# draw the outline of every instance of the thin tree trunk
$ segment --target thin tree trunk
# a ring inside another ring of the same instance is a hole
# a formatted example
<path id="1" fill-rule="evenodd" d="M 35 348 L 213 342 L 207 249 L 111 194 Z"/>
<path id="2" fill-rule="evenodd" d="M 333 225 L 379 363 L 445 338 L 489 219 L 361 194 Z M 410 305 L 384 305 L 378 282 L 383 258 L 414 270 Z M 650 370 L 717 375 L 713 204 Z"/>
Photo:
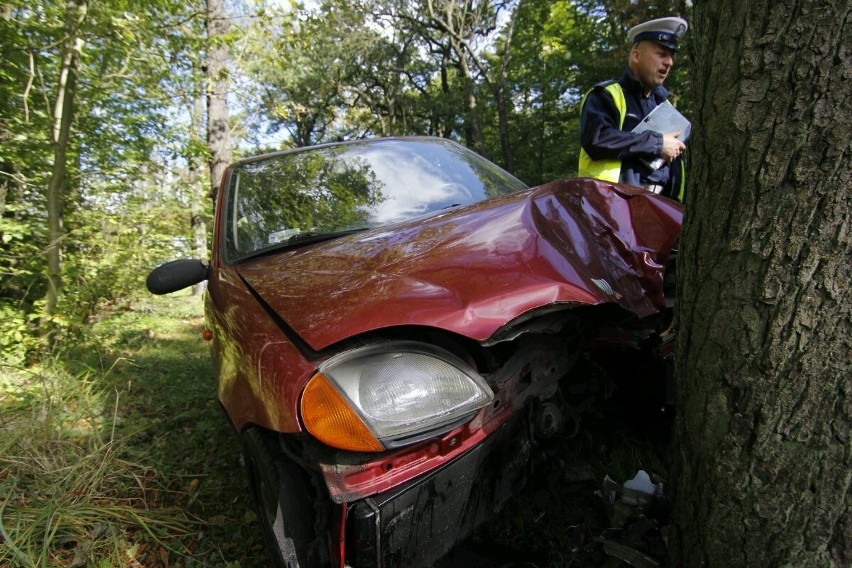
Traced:
<path id="1" fill-rule="evenodd" d="M 476 85 L 465 61 L 462 65 L 462 78 L 465 83 L 465 87 L 467 92 L 467 110 L 468 118 L 466 131 L 467 133 L 467 142 L 468 146 L 474 149 L 480 155 L 487 156 L 481 125 L 479 114 L 478 103 L 476 93 Z"/>
<path id="2" fill-rule="evenodd" d="M 485 145 L 481 127 L 476 89 L 476 81 L 469 63 L 467 50 L 465 46 L 466 19 L 471 6 L 465 2 L 461 4 L 450 2 L 434 4 L 428 1 L 424 14 L 431 26 L 445 34 L 448 47 L 456 57 L 456 63 L 465 89 L 467 113 L 465 124 L 465 133 L 466 145 L 481 155 L 485 155 Z M 449 55 L 445 49 L 443 53 L 446 61 Z M 442 80 L 447 78 L 442 75 Z"/>
<path id="3" fill-rule="evenodd" d="M 852 517 L 850 513 L 852 394 L 852 300 L 850 296 L 852 157 L 852 58 L 852 5 L 846 0 L 696 3 L 691 29 L 696 48 L 696 135 L 691 143 L 694 166 L 686 199 L 686 224 L 679 259 L 678 416 L 675 429 L 676 501 L 670 565 L 689 567 L 824 567 L 852 565 Z"/>
<path id="4" fill-rule="evenodd" d="M 469 64 L 465 48 L 459 41 L 452 27 L 447 27 L 450 35 L 450 45 L 456 56 L 461 78 L 465 86 L 467 103 L 466 140 L 467 145 L 481 155 L 486 155 L 485 145 L 480 120 L 476 90 L 476 82 Z"/>
<path id="5" fill-rule="evenodd" d="M 194 256 L 199 259 L 208 259 L 209 253 L 207 242 L 207 226 L 205 213 L 208 193 L 202 169 L 202 162 L 199 156 L 192 154 L 189 161 L 189 181 L 191 196 L 191 225 L 193 233 Z M 195 97 L 191 123 L 191 133 L 193 139 L 199 143 L 202 138 L 205 98 L 200 92 L 199 96 Z M 201 296 L 206 289 L 206 281 L 202 281 L 193 288 L 193 296 Z"/>
<path id="6" fill-rule="evenodd" d="M 444 138 L 450 138 L 454 129 L 454 115 L 449 109 L 447 104 L 447 107 L 441 107 L 439 114 L 439 119 L 440 135 Z M 441 90 L 444 96 L 445 101 L 449 99 L 451 95 L 448 72 L 450 61 L 448 51 L 446 49 L 442 50 L 441 71 Z"/>
<path id="7" fill-rule="evenodd" d="M 511 61 L 511 47 L 518 15 L 523 4 L 523 0 L 519 0 L 511 16 L 506 35 L 503 58 L 501 64 L 499 79 L 493 90 L 498 110 L 498 120 L 500 139 L 506 169 L 511 173 L 515 174 L 514 154 L 512 148 L 509 131 L 509 111 L 511 100 L 507 93 L 508 78 Z"/>
<path id="8" fill-rule="evenodd" d="M 491 75 L 489 67 L 483 63 L 481 59 L 464 39 L 459 38 L 461 44 L 476 67 L 484 81 L 493 94 L 498 113 L 498 130 L 500 143 L 504 161 L 503 167 L 511 173 L 515 173 L 514 155 L 512 149 L 509 131 L 509 118 L 511 99 L 507 94 L 508 76 L 512 57 L 511 46 L 514 34 L 516 22 L 524 0 L 519 0 L 511 14 L 510 19 L 506 27 L 505 40 L 499 73 L 496 78 Z M 460 53 L 458 57 L 464 57 L 465 53 Z"/>
<path id="9" fill-rule="evenodd" d="M 230 25 L 224 7 L 224 0 L 207 0 L 207 23 L 208 45 L 206 65 L 207 69 L 208 87 L 207 101 L 208 109 L 208 147 L 210 156 L 211 194 L 214 205 L 226 169 L 232 160 L 228 102 L 229 79 L 228 74 L 229 51 L 225 39 Z"/>
<path id="10" fill-rule="evenodd" d="M 71 126 L 74 118 L 74 103 L 79 57 L 84 42 L 78 36 L 79 27 L 87 13 L 87 3 L 75 0 L 67 0 L 66 5 L 65 39 L 63 43 L 59 80 L 53 114 L 53 124 L 52 137 L 54 145 L 54 159 L 52 171 L 46 194 L 48 219 L 47 274 L 48 289 L 45 301 L 45 311 L 48 316 L 55 314 L 62 287 L 61 246 L 63 235 L 63 204 L 67 183 L 67 157 Z"/>

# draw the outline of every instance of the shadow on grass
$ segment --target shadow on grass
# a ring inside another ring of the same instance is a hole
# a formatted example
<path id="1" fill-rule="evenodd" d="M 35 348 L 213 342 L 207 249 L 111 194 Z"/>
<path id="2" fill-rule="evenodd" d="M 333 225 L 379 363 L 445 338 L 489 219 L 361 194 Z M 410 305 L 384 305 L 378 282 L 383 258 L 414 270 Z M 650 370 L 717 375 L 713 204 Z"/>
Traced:
<path id="1" fill-rule="evenodd" d="M 101 376 L 102 386 L 113 393 L 115 435 L 123 439 L 128 454 L 153 469 L 164 481 L 168 495 L 158 497 L 165 503 L 179 507 L 198 522 L 196 531 L 171 548 L 184 551 L 185 556 L 171 558 L 160 564 L 169 566 L 250 568 L 267 566 L 259 530 L 241 463 L 238 441 L 218 402 L 208 347 L 201 337 L 203 326 L 200 301 L 190 296 L 148 299 L 146 305 L 130 311 L 105 316 L 95 326 L 96 341 L 76 347 L 69 355 L 69 366 L 92 369 Z"/>

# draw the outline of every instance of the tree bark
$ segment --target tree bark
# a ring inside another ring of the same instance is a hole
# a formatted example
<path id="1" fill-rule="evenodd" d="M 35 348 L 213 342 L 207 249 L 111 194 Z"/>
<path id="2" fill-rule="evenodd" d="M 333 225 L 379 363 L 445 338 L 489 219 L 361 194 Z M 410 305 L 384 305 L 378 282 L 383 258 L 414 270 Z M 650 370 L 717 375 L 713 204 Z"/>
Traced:
<path id="1" fill-rule="evenodd" d="M 208 96 L 207 100 L 208 110 L 208 147 L 210 156 L 211 188 L 211 197 L 214 204 L 226 169 L 232 160 L 228 102 L 229 79 L 228 72 L 229 52 L 225 37 L 229 28 L 229 21 L 225 12 L 224 0 L 207 0 L 207 23 L 208 45 L 206 62 L 208 85 Z"/>
<path id="2" fill-rule="evenodd" d="M 208 260 L 206 209 L 205 204 L 208 204 L 205 177 L 202 172 L 203 160 L 194 151 L 189 158 L 189 182 L 191 194 L 191 226 L 193 234 L 193 243 L 195 258 Z M 199 92 L 194 98 L 191 125 L 191 135 L 194 143 L 200 144 L 203 139 L 203 120 L 205 100 L 203 93 Z M 193 290 L 193 296 L 201 296 L 207 288 L 206 280 L 194 285 Z"/>
<path id="3" fill-rule="evenodd" d="M 67 183 L 67 155 L 71 128 L 74 118 L 74 103 L 79 59 L 83 44 L 82 39 L 78 36 L 79 28 L 87 13 L 87 3 L 76 0 L 66 0 L 66 17 L 59 77 L 53 113 L 52 139 L 54 146 L 54 158 L 51 176 L 46 193 L 48 220 L 47 273 L 48 290 L 45 299 L 45 312 L 49 317 L 55 313 L 62 286 L 61 243 L 63 236 L 63 204 Z"/>
<path id="4" fill-rule="evenodd" d="M 678 415 L 675 427 L 675 521 L 669 565 L 689 567 L 770 566 L 820 567 L 852 565 L 852 529 L 850 525 L 850 425 L 852 421 L 852 301 L 849 294 L 852 210 L 850 206 L 852 106 L 852 9 L 849 0 L 779 1 L 696 3 L 691 30 L 695 48 L 695 135 L 691 143 L 694 165 L 685 203 L 686 221 L 679 261 Z"/>

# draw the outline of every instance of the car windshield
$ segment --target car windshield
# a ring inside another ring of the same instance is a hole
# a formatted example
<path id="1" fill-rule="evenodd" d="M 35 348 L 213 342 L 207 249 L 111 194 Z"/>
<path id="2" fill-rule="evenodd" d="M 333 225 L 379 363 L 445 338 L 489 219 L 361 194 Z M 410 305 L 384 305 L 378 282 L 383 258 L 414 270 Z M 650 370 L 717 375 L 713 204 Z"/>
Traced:
<path id="1" fill-rule="evenodd" d="M 453 142 L 441 139 L 412 138 L 408 139 L 381 139 L 320 146 L 248 160 L 235 166 L 230 175 L 225 234 L 226 258 L 232 262 L 281 247 L 335 236 L 356 230 L 386 225 L 524 189 L 525 184 L 487 160 Z"/>

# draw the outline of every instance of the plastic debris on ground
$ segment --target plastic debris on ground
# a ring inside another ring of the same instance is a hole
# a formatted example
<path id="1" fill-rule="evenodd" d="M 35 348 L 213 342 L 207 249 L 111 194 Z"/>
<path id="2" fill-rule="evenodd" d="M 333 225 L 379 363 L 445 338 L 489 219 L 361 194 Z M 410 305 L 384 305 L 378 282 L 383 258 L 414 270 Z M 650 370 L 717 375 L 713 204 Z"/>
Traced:
<path id="1" fill-rule="evenodd" d="M 597 493 L 602 497 L 611 527 L 602 535 L 596 539 L 602 546 L 607 555 L 636 568 L 650 568 L 665 565 L 666 543 L 665 536 L 669 513 L 669 501 L 664 492 L 664 483 L 654 483 L 647 472 L 639 470 L 633 478 L 619 484 L 607 475 L 603 482 L 603 489 Z"/>

